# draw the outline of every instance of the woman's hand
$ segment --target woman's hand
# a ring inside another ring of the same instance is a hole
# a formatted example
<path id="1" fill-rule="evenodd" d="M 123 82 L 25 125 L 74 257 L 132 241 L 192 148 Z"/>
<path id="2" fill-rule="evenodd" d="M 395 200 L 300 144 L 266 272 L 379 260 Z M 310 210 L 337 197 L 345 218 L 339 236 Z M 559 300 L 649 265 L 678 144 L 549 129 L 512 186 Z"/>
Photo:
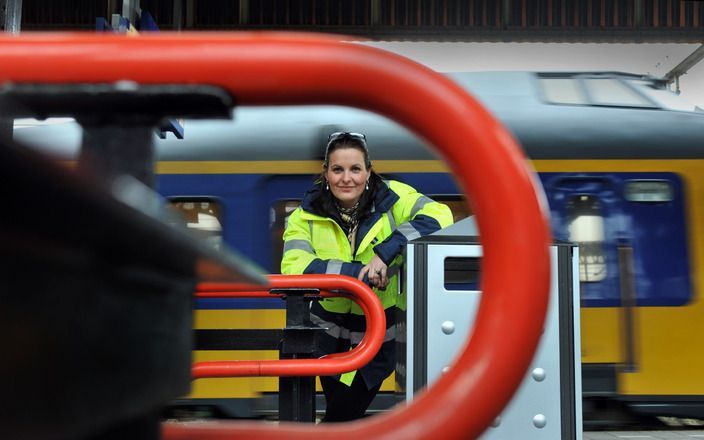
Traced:
<path id="1" fill-rule="evenodd" d="M 380 289 L 385 289 L 389 281 L 387 275 L 387 265 L 376 254 L 367 265 L 363 267 L 358 276 L 358 280 L 363 280 L 364 276 L 367 275 L 372 285 Z"/>

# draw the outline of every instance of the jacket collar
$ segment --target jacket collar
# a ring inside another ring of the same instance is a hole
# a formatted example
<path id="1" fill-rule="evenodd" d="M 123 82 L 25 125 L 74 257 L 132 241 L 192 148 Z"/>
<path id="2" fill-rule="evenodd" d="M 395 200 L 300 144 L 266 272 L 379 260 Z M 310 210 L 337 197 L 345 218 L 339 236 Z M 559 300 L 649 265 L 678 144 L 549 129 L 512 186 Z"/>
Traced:
<path id="1" fill-rule="evenodd" d="M 305 193 L 303 198 L 301 204 L 302 209 L 306 212 L 322 216 L 325 216 L 325 214 L 317 211 L 315 207 L 314 202 L 320 197 L 322 190 L 322 185 L 316 183 Z"/>
<path id="2" fill-rule="evenodd" d="M 371 208 L 372 212 L 372 217 L 377 217 L 373 214 L 386 212 L 391 209 L 400 197 L 390 189 L 386 180 L 379 179 L 377 183 L 377 188 L 373 203 Z M 315 202 L 321 195 L 323 189 L 321 184 L 316 183 L 305 193 L 301 203 L 303 211 L 327 218 L 327 214 L 318 210 Z"/>
<path id="3" fill-rule="evenodd" d="M 356 248 L 352 250 L 355 256 L 363 242 L 366 243 L 365 248 L 369 245 L 369 241 L 365 241 L 366 236 L 377 222 L 386 212 L 390 211 L 395 203 L 399 200 L 399 196 L 389 188 L 389 182 L 380 180 L 377 183 L 377 189 L 371 209 L 371 214 L 362 220 L 357 233 Z M 324 190 L 320 184 L 316 184 L 306 192 L 302 201 L 301 206 L 303 210 L 303 218 L 310 220 L 326 220 L 336 222 L 338 221 L 324 213 L 317 210 L 318 204 L 314 203 Z"/>
<path id="4" fill-rule="evenodd" d="M 373 207 L 373 212 L 377 211 L 382 213 L 390 210 L 393 206 L 399 199 L 399 196 L 389 188 L 389 181 L 379 179 L 377 187 L 378 188 L 375 197 Z"/>

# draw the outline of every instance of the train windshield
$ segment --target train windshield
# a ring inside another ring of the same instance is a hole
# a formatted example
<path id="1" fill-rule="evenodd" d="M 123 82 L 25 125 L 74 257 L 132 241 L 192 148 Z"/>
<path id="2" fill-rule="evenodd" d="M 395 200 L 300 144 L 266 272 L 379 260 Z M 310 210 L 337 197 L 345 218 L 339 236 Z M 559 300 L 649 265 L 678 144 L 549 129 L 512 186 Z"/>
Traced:
<path id="1" fill-rule="evenodd" d="M 550 104 L 565 105 L 585 105 L 609 107 L 622 107 L 666 110 L 692 112 L 701 112 L 702 109 L 690 103 L 667 88 L 662 81 L 634 75 L 608 74 L 542 74 L 538 77 L 543 99 Z"/>

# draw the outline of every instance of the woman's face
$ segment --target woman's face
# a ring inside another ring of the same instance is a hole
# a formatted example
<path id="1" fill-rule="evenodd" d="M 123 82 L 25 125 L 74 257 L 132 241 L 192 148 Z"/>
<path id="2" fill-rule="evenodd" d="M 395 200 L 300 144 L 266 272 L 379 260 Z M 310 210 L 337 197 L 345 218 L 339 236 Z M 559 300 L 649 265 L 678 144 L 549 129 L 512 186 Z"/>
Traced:
<path id="1" fill-rule="evenodd" d="M 328 160 L 328 166 L 325 172 L 325 176 L 328 182 L 330 190 L 341 206 L 346 207 L 351 207 L 358 202 L 364 190 L 370 175 L 370 169 L 366 169 L 364 156 L 363 152 L 355 148 L 340 148 L 330 153 Z"/>

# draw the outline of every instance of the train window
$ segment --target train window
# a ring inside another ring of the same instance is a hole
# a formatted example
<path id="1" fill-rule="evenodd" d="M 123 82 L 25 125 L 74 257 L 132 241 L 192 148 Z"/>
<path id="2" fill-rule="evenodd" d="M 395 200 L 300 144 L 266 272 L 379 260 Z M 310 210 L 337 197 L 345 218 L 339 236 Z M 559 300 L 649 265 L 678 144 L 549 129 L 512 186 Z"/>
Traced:
<path id="1" fill-rule="evenodd" d="M 472 215 L 472 211 L 468 205 L 464 196 L 450 195 L 429 195 L 434 200 L 443 203 L 449 207 L 453 215 L 453 219 L 455 223 L 463 219 Z"/>
<path id="2" fill-rule="evenodd" d="M 604 220 L 598 199 L 591 195 L 575 195 L 568 203 L 568 210 L 571 221 L 568 226 L 569 240 L 579 245 L 579 258 L 580 282 L 596 282 L 605 279 L 607 274 L 607 266 L 603 244 L 605 235 L 604 228 Z"/>
<path id="3" fill-rule="evenodd" d="M 272 249 L 272 273 L 278 273 L 280 269 L 280 263 L 283 256 L 283 234 L 287 226 L 288 218 L 293 211 L 300 206 L 300 200 L 283 200 L 275 203 L 270 209 L 270 225 Z"/>
<path id="4" fill-rule="evenodd" d="M 571 78 L 545 77 L 539 80 L 545 100 L 554 104 L 583 105 L 589 104 L 578 80 Z"/>
<path id="5" fill-rule="evenodd" d="M 595 105 L 629 107 L 654 108 L 657 106 L 647 98 L 623 82 L 615 78 L 584 78 L 584 82 L 590 97 L 591 103 Z"/>
<path id="6" fill-rule="evenodd" d="M 632 202 L 648 202 L 652 203 L 663 202 L 668 202 L 674 200 L 674 190 L 670 181 L 664 180 L 630 180 L 625 183 L 624 196 L 625 199 Z"/>
<path id="7" fill-rule="evenodd" d="M 622 107 L 657 108 L 656 102 L 662 101 L 655 98 L 655 94 L 662 95 L 662 91 L 650 89 L 646 92 L 643 86 L 634 82 L 627 83 L 619 78 L 611 77 L 591 77 L 585 76 L 565 77 L 545 75 L 539 78 L 539 83 L 545 100 L 553 104 L 576 105 L 592 105 Z"/>
<path id="8" fill-rule="evenodd" d="M 217 249 L 221 247 L 223 242 L 222 233 L 222 208 L 219 203 L 209 199 L 200 199 L 192 200 L 178 198 L 169 200 L 171 207 L 185 219 L 185 225 L 197 235 Z"/>

